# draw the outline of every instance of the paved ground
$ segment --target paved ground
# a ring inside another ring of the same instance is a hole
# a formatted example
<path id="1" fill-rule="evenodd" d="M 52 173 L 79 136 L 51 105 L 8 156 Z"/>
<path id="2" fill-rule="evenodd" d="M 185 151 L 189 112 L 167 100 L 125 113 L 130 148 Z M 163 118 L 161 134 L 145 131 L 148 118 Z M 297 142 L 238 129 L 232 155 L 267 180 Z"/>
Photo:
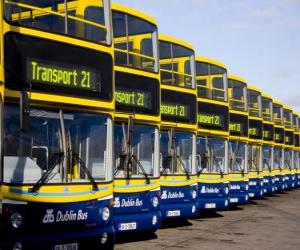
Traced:
<path id="1" fill-rule="evenodd" d="M 188 249 L 215 250 L 256 249 L 289 250 L 291 249 L 300 250 L 300 190 L 295 190 L 284 194 L 277 195 L 254 202 L 247 206 L 240 207 L 239 209 L 203 215 L 197 219 L 186 222 L 177 223 L 173 225 L 169 224 L 155 234 L 145 236 L 139 235 L 119 237 L 117 241 L 116 250 L 129 250 L 137 249 L 141 250 L 178 249 Z"/>

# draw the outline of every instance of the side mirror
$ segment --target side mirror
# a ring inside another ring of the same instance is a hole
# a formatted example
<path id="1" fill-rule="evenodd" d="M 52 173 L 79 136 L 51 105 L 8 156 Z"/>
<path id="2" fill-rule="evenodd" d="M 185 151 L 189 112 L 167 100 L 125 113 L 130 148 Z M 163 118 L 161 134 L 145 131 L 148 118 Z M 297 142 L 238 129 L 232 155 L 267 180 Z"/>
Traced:
<path id="1" fill-rule="evenodd" d="M 20 96 L 20 127 L 21 131 L 25 132 L 29 129 L 30 123 L 30 103 L 29 98 L 27 92 L 23 91 L 21 91 Z"/>

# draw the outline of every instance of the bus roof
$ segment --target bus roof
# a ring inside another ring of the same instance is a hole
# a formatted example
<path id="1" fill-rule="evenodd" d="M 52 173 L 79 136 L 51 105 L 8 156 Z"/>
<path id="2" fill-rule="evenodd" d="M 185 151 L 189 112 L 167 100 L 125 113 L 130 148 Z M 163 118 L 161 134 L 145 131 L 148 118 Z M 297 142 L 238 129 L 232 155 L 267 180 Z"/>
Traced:
<path id="1" fill-rule="evenodd" d="M 257 87 L 250 85 L 249 84 L 247 88 L 249 89 L 247 90 L 255 91 L 261 93 L 262 93 L 261 89 Z"/>
<path id="2" fill-rule="evenodd" d="M 247 82 L 246 79 L 243 78 L 235 75 L 228 75 L 228 79 L 239 81 L 243 83 L 247 86 Z"/>
<path id="3" fill-rule="evenodd" d="M 156 19 L 140 11 L 130 8 L 126 6 L 115 3 L 112 3 L 112 10 L 118 11 L 130 14 L 130 15 L 138 17 L 147 21 L 157 26 L 157 22 Z"/>
<path id="4" fill-rule="evenodd" d="M 273 97 L 270 95 L 266 93 L 262 93 L 262 97 L 268 99 L 272 100 L 273 103 Z"/>
<path id="5" fill-rule="evenodd" d="M 279 105 L 283 107 L 283 103 L 281 101 L 277 100 L 273 100 L 273 104 Z"/>
<path id="6" fill-rule="evenodd" d="M 196 56 L 195 60 L 198 61 L 207 63 L 212 64 L 218 66 L 227 70 L 227 66 L 221 62 L 218 61 L 213 59 L 204 57 Z"/>
<path id="7" fill-rule="evenodd" d="M 158 38 L 160 38 L 158 39 L 165 42 L 169 42 L 174 43 L 181 46 L 185 47 L 194 51 L 194 49 L 193 45 L 183 40 L 178 39 L 174 37 L 168 35 L 160 34 Z"/>
<path id="8" fill-rule="evenodd" d="M 283 107 L 284 109 L 292 112 L 293 111 L 292 107 L 285 105 L 283 105 Z"/>

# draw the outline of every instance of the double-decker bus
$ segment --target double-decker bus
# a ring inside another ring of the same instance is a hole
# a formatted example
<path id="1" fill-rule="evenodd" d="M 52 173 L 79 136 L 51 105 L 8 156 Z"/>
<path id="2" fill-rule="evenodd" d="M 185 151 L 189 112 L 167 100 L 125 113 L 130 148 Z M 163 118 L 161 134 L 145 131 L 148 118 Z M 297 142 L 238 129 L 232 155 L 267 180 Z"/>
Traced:
<path id="1" fill-rule="evenodd" d="M 114 146 L 116 163 L 114 174 L 114 225 L 117 232 L 155 231 L 161 226 L 161 213 L 159 207 L 160 194 L 159 179 L 159 158 L 160 154 L 159 147 L 160 103 L 160 83 L 158 49 L 158 38 L 156 21 L 145 14 L 121 5 L 112 4 L 112 17 L 114 37 L 115 65 L 115 81 L 116 89 L 115 96 L 116 106 L 114 130 Z"/>
<path id="2" fill-rule="evenodd" d="M 161 131 L 160 135 L 161 169 L 161 205 L 162 219 L 166 220 L 171 219 L 180 219 L 195 218 L 198 214 L 196 165 L 196 144 L 197 122 L 197 95 L 195 83 L 195 55 L 193 47 L 186 42 L 169 36 L 161 35 L 159 39 L 160 68 L 161 78 Z"/>
<path id="3" fill-rule="evenodd" d="M 0 75 L 1 111 L 1 155 L 0 245 L 0 249 L 86 249 L 90 247 L 109 249 L 113 247 L 114 233 L 112 222 L 113 168 L 113 126 L 114 96 L 111 12 L 109 0 L 75 1 L 68 0 L 42 1 L 33 0 L 11 1 L 1 1 L 1 71 Z M 102 18 L 98 21 L 93 20 L 94 5 L 99 7 Z"/>
<path id="4" fill-rule="evenodd" d="M 284 180 L 285 178 L 283 169 L 284 167 L 284 130 L 283 109 L 283 105 L 281 102 L 273 100 L 273 109 L 274 131 L 274 138 L 273 159 L 273 170 L 275 178 L 275 191 L 277 192 L 281 192 L 285 190 L 285 185 Z"/>
<path id="5" fill-rule="evenodd" d="M 228 92 L 230 108 L 229 112 L 230 116 L 229 130 L 230 134 L 229 141 L 228 158 L 229 162 L 228 169 L 230 185 L 229 186 L 229 200 L 231 207 L 248 203 L 249 198 L 248 195 L 248 191 L 247 160 L 247 148 L 248 136 L 248 118 L 247 85 L 246 80 L 238 76 L 228 75 Z"/>
<path id="6" fill-rule="evenodd" d="M 198 195 L 200 210 L 221 210 L 229 208 L 228 155 L 229 121 L 228 83 L 227 80 L 227 69 L 225 65 L 221 63 L 211 59 L 196 57 L 196 69 L 198 97 L 198 121 L 197 154 L 197 158 L 200 163 L 198 170 L 198 186 L 199 190 Z"/>
<path id="7" fill-rule="evenodd" d="M 263 130 L 262 107 L 262 103 L 261 92 L 257 87 L 248 86 L 248 100 L 249 122 L 249 129 L 248 136 L 249 134 L 248 145 L 248 156 L 247 163 L 249 182 L 249 189 L 248 194 L 250 199 L 255 199 L 263 197 L 263 186 L 262 163 L 262 148 Z"/>
<path id="8" fill-rule="evenodd" d="M 291 108 L 287 106 L 283 106 L 284 127 L 284 164 L 285 182 L 287 190 L 291 190 L 295 185 L 294 180 L 295 182 L 295 174 L 293 162 L 293 154 L 294 138 L 293 117 L 293 113 Z"/>
<path id="9" fill-rule="evenodd" d="M 300 169 L 300 125 L 299 114 L 294 113 L 293 116 L 294 137 L 294 148 L 293 150 L 294 154 L 293 158 L 294 162 L 295 174 L 295 187 L 300 187 L 300 175 L 299 177 Z"/>
<path id="10" fill-rule="evenodd" d="M 274 161 L 273 158 L 274 136 L 274 132 L 273 109 L 273 101 L 272 97 L 264 93 L 262 95 L 262 105 L 263 127 L 263 135 L 262 156 L 263 160 L 262 164 L 263 176 L 263 190 L 265 195 L 272 195 L 275 191 L 275 179 L 273 169 L 273 165 Z"/>

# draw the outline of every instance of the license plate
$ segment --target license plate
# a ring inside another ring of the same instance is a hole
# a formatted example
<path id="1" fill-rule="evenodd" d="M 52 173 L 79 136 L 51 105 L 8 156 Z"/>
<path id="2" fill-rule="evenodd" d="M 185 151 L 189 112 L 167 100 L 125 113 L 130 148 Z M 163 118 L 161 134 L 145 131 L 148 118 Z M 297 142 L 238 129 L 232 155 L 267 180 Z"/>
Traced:
<path id="1" fill-rule="evenodd" d="M 134 223 L 121 223 L 119 227 L 120 232 L 121 231 L 134 230 L 138 227 L 137 226 L 136 222 L 132 222 Z"/>
<path id="2" fill-rule="evenodd" d="M 172 210 L 174 211 L 169 211 L 167 212 L 167 216 L 170 217 L 180 216 L 180 210 Z"/>
<path id="3" fill-rule="evenodd" d="M 209 209 L 214 208 L 216 208 L 216 204 L 214 203 L 206 203 L 205 206 L 205 208 Z"/>
<path id="4" fill-rule="evenodd" d="M 254 197 L 254 193 L 249 193 L 249 197 Z"/>
<path id="5" fill-rule="evenodd" d="M 51 249 L 56 250 L 78 250 L 78 243 L 70 243 L 68 244 L 56 245 Z"/>
<path id="6" fill-rule="evenodd" d="M 230 198 L 230 202 L 233 203 L 237 203 L 238 202 L 238 198 Z"/>

